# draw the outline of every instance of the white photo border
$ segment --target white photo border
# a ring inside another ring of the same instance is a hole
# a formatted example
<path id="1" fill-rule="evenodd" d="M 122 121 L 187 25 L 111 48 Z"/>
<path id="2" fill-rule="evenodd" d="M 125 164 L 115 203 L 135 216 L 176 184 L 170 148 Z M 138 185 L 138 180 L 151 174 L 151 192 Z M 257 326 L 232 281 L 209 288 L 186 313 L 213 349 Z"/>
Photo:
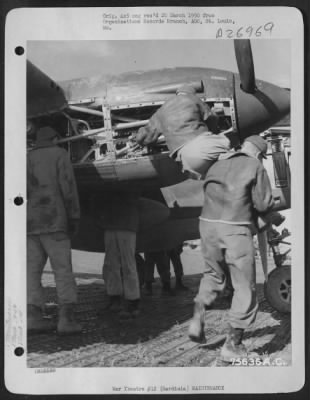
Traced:
<path id="1" fill-rule="evenodd" d="M 291 110 L 292 156 L 292 264 L 298 267 L 292 269 L 293 294 L 292 311 L 292 365 L 287 367 L 261 368 L 257 367 L 247 368 L 240 367 L 214 368 L 144 368 L 78 368 L 56 369 L 53 373 L 36 374 L 35 369 L 27 368 L 27 351 L 20 358 L 13 353 L 16 347 L 26 348 L 26 202 L 17 207 L 13 201 L 17 196 L 26 199 L 26 54 L 18 56 L 14 51 L 19 45 L 25 49 L 29 40 L 93 40 L 200 39 L 216 38 L 217 29 L 224 26 L 220 23 L 195 26 L 167 26 L 147 25 L 134 30 L 134 26 L 116 25 L 110 30 L 102 29 L 102 13 L 143 12 L 143 8 L 114 8 L 21 8 L 10 11 L 6 19 L 5 60 L 5 333 L 5 381 L 7 389 L 14 393 L 41 394 L 113 394 L 112 385 L 117 382 L 123 386 L 160 386 L 179 387 L 181 383 L 199 386 L 225 386 L 224 393 L 272 393 L 297 391 L 303 386 L 305 377 L 304 310 L 304 114 L 303 106 L 304 92 L 303 20 L 300 11 L 291 7 L 164 7 L 164 12 L 186 13 L 190 11 L 214 13 L 221 19 L 232 18 L 239 27 L 248 25 L 263 26 L 272 19 L 276 27 L 271 34 L 267 30 L 257 39 L 262 40 L 286 38 L 291 40 Z M 158 12 L 161 7 L 148 7 L 147 12 Z M 217 393 L 212 390 L 206 390 L 199 393 Z M 183 392 L 175 390 L 174 394 Z M 223 37 L 218 40 L 229 39 Z"/>

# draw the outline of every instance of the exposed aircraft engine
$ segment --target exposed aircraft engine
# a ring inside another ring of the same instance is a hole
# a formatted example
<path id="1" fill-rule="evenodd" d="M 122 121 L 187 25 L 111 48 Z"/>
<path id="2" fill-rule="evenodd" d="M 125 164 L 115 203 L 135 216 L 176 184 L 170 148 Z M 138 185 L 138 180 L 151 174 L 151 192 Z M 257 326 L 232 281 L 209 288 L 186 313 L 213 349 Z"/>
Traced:
<path id="1" fill-rule="evenodd" d="M 163 187 L 176 184 L 188 178 L 182 173 L 181 166 L 170 158 L 165 136 L 160 136 L 154 145 L 142 147 L 134 140 L 139 129 L 147 124 L 151 116 L 170 98 L 176 94 L 177 89 L 186 84 L 194 86 L 197 94 L 212 110 L 220 119 L 214 119 L 216 127 L 209 127 L 214 132 L 232 130 L 241 143 L 248 136 L 261 133 L 285 117 L 290 111 L 290 91 L 255 78 L 254 64 L 250 41 L 246 38 L 235 41 L 235 51 L 239 74 L 219 69 L 195 67 L 182 67 L 124 73 L 119 75 L 101 75 L 96 77 L 75 79 L 56 83 L 29 61 L 27 65 L 27 115 L 29 122 L 37 127 L 49 125 L 59 132 L 61 138 L 58 143 L 69 152 L 75 170 L 80 190 L 96 189 L 101 190 L 120 188 L 127 190 L 136 187 Z M 283 186 L 286 182 L 286 160 L 283 156 L 283 151 L 272 151 L 272 156 L 275 167 L 277 185 L 283 185 L 279 189 L 279 204 L 288 204 L 287 199 L 282 196 Z M 31 134 L 26 138 L 31 148 Z"/>
<path id="2" fill-rule="evenodd" d="M 70 153 L 71 157 L 73 163 L 82 162 L 91 162 L 113 157 L 117 159 L 124 159 L 167 152 L 168 149 L 166 145 L 164 136 L 160 137 L 156 144 L 149 147 L 142 148 L 135 143 L 135 138 L 140 127 L 145 125 L 149 119 L 158 109 L 164 103 L 162 102 L 156 105 L 142 104 L 133 106 L 129 105 L 112 109 L 103 107 L 103 111 L 91 110 L 76 106 L 71 106 L 70 110 L 62 113 L 67 120 L 67 129 L 65 134 L 61 141 Z M 219 124 L 217 128 L 223 131 L 232 127 L 234 123 L 233 109 L 233 99 L 226 98 L 206 102 L 210 107 L 219 117 Z"/>

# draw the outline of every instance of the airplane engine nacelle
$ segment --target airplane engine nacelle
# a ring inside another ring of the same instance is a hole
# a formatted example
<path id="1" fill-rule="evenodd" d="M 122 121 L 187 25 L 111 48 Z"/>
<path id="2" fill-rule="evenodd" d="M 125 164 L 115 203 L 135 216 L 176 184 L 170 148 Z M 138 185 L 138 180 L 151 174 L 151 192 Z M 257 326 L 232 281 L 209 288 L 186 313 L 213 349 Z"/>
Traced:
<path id="1" fill-rule="evenodd" d="M 169 152 L 165 152 L 152 155 L 113 160 L 109 159 L 98 162 L 79 164 L 74 164 L 74 170 L 78 184 L 81 190 L 86 190 L 95 188 L 99 191 L 114 190 L 140 190 L 144 188 L 155 187 L 159 188 L 169 186 L 183 181 L 187 178 L 182 172 L 181 166 L 169 157 Z"/>

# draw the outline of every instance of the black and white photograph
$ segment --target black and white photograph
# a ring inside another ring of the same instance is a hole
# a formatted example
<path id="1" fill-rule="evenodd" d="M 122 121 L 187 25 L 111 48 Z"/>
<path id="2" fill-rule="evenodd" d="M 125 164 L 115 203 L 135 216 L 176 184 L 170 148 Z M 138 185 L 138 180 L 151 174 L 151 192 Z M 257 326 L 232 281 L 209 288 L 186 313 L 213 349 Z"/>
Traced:
<path id="1" fill-rule="evenodd" d="M 68 22 L 65 9 L 40 10 L 43 16 L 50 11 L 50 20 L 36 19 L 37 9 L 12 13 L 11 21 L 24 20 L 20 31 L 14 38 L 8 23 L 7 45 L 12 46 L 15 54 L 6 57 L 7 85 L 15 94 L 6 94 L 6 166 L 6 204 L 6 271 L 18 260 L 14 276 L 7 276 L 5 284 L 6 382 L 14 386 L 11 377 L 15 368 L 25 370 L 30 381 L 16 388 L 17 393 L 44 394 L 96 393 L 133 394 L 268 392 L 297 390 L 303 383 L 303 267 L 303 146 L 302 45 L 302 26 L 296 10 L 282 10 L 274 19 L 266 17 L 265 8 L 250 11 L 245 7 L 238 22 L 232 9 L 184 8 L 161 8 L 153 9 L 98 9 L 100 27 L 85 15 L 85 32 L 76 33 L 83 16 L 74 9 Z M 21 107 L 17 116 L 9 108 L 17 97 Z M 283 22 L 291 15 L 291 30 L 286 31 Z M 263 388 L 257 381 L 273 377 Z M 55 17 L 58 21 L 53 30 L 48 29 Z M 33 20 L 32 30 L 22 27 Z M 11 158 L 17 149 L 18 164 Z M 243 386 L 241 376 L 250 376 Z M 64 372 L 58 385 L 59 371 Z"/>

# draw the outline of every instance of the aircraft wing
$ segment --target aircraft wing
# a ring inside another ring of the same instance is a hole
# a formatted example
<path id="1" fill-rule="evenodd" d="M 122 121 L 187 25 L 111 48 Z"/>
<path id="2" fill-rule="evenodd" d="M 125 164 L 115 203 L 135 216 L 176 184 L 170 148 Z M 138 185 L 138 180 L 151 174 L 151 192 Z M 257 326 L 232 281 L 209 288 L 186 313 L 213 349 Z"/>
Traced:
<path id="1" fill-rule="evenodd" d="M 61 110 L 67 106 L 67 102 L 63 90 L 57 84 L 38 68 L 27 59 L 27 117 L 30 118 L 38 117 L 51 114 Z"/>

